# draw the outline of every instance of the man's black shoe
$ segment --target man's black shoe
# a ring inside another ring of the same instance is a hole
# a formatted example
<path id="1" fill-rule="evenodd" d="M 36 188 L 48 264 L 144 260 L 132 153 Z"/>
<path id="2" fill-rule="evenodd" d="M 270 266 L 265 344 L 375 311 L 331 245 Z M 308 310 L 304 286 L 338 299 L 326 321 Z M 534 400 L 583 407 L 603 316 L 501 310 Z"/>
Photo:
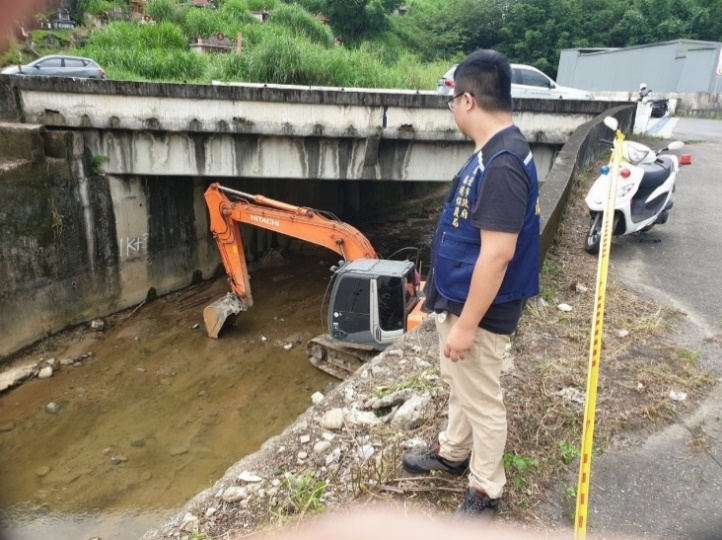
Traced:
<path id="1" fill-rule="evenodd" d="M 491 520 L 498 508 L 499 503 L 499 499 L 492 499 L 485 493 L 470 486 L 466 493 L 465 499 L 456 512 L 456 516 L 462 518 L 481 518 L 487 520 Z"/>
<path id="2" fill-rule="evenodd" d="M 405 453 L 402 462 L 403 467 L 407 472 L 419 474 L 428 474 L 434 471 L 442 471 L 457 476 L 462 476 L 469 468 L 469 458 L 461 461 L 454 461 L 448 460 L 438 455 L 439 446 L 439 442 L 437 441 L 426 449 L 422 450 L 412 451 Z"/>

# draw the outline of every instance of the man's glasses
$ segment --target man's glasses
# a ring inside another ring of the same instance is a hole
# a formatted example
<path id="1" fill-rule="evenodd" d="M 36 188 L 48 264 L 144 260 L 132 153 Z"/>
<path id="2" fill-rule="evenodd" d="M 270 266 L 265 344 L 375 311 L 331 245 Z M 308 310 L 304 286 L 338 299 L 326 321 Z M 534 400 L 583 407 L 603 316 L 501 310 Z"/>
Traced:
<path id="1" fill-rule="evenodd" d="M 470 96 L 474 97 L 474 94 L 470 92 L 463 92 L 453 96 L 453 97 L 448 100 L 447 101 L 447 106 L 453 113 L 455 100 L 465 94 L 469 94 Z"/>

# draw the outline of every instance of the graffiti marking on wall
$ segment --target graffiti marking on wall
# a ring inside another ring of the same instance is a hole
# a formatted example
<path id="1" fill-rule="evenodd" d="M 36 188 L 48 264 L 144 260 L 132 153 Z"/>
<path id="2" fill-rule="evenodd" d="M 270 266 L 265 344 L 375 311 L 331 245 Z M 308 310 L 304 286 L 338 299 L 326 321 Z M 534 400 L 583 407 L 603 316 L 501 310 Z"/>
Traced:
<path id="1" fill-rule="evenodd" d="M 143 235 L 135 237 L 120 238 L 120 251 L 121 257 L 130 258 L 140 255 L 145 249 L 147 251 L 149 234 L 145 232 Z"/>

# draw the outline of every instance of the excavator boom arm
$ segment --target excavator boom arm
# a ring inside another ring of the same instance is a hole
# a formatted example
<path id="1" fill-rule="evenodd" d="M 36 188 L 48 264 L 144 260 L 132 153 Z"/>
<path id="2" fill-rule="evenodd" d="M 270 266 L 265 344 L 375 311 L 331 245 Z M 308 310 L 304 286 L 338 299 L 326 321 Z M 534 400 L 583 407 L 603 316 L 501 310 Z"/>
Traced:
<path id="1" fill-rule="evenodd" d="M 328 248 L 342 256 L 345 260 L 350 261 L 362 258 L 377 259 L 377 254 L 366 237 L 354 227 L 307 207 L 295 206 L 262 196 L 248 194 L 221 186 L 217 183 L 212 183 L 204 194 L 210 214 L 210 227 L 217 244 L 234 293 L 238 296 L 242 304 L 247 307 L 252 305 L 252 300 L 241 234 L 238 224 L 244 223 L 276 232 Z"/>

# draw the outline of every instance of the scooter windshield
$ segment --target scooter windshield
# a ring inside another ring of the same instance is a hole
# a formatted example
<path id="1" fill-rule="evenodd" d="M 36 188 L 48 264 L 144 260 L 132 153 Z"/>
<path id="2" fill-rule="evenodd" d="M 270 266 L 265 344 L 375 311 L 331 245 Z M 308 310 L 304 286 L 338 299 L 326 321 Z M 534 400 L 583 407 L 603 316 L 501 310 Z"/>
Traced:
<path id="1" fill-rule="evenodd" d="M 637 144 L 628 142 L 624 145 L 625 153 L 625 157 L 628 162 L 634 165 L 637 165 L 645 160 L 652 150 L 642 145 Z"/>

